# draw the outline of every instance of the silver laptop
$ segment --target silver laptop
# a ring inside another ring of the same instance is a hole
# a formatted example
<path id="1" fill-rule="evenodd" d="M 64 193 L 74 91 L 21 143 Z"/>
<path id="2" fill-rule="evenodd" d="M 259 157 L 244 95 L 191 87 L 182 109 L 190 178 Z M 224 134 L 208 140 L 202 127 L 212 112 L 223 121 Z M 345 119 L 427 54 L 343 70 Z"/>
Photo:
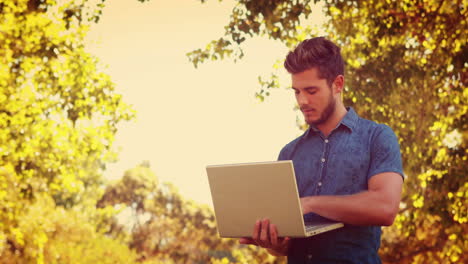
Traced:
<path id="1" fill-rule="evenodd" d="M 282 161 L 236 164 L 206 166 L 218 230 L 221 237 L 251 237 L 256 220 L 267 218 L 270 219 L 270 223 L 276 224 L 280 237 L 307 237 L 342 227 L 343 223 L 324 219 L 323 221 L 304 224 L 303 214 L 300 203 L 292 161 Z"/>

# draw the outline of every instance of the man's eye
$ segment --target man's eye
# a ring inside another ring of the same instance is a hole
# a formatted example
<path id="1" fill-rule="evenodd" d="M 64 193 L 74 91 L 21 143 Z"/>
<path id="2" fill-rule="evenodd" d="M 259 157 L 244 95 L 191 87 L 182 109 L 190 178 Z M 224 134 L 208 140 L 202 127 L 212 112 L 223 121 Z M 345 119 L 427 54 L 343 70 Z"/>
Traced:
<path id="1" fill-rule="evenodd" d="M 308 91 L 308 94 L 312 94 L 310 95 L 317 93 L 314 91 Z"/>

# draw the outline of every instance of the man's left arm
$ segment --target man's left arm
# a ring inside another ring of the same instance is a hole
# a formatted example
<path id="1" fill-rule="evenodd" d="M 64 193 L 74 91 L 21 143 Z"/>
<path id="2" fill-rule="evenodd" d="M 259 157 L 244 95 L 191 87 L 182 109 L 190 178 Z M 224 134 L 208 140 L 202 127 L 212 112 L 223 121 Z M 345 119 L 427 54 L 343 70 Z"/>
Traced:
<path id="1" fill-rule="evenodd" d="M 391 225 L 399 209 L 399 205 L 401 197 L 403 178 L 402 164 L 400 150 L 397 137 L 390 127 L 383 125 L 379 125 L 373 137 L 371 145 L 371 160 L 368 175 L 371 176 L 367 179 L 368 189 L 365 191 L 351 195 L 337 196 L 316 196 L 301 198 L 301 204 L 305 213 L 313 212 L 324 217 L 349 224 L 360 225 L 373 225 L 386 226 Z"/>
<path id="2" fill-rule="evenodd" d="M 301 203 L 304 214 L 312 212 L 327 218 L 349 224 L 358 225 L 373 225 L 386 226 L 391 225 L 399 209 L 399 205 L 401 196 L 403 180 L 400 174 L 392 172 L 383 172 L 371 177 L 368 182 L 368 190 L 363 192 L 351 195 L 335 196 L 311 196 L 301 198 Z"/>

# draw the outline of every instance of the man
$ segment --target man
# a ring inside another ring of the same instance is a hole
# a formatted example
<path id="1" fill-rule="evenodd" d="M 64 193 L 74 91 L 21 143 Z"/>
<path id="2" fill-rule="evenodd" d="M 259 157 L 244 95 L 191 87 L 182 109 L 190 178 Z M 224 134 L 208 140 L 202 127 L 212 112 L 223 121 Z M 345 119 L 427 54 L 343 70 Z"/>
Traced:
<path id="1" fill-rule="evenodd" d="M 345 223 L 345 227 L 307 238 L 279 238 L 276 226 L 267 219 L 255 222 L 252 238 L 241 238 L 240 244 L 253 244 L 267 249 L 271 254 L 279 256 L 288 256 L 288 263 L 360 263 L 381 263 L 378 253 L 381 235 L 381 226 L 387 226 L 392 224 L 399 207 L 403 180 L 401 158 L 398 141 L 392 130 L 387 126 L 360 118 L 352 108 L 345 108 L 341 98 L 345 81 L 344 74 L 344 63 L 338 47 L 330 41 L 318 36 L 300 43 L 296 49 L 288 54 L 284 66 L 292 76 L 292 86 L 299 106 L 309 127 L 305 133 L 285 146 L 280 152 L 279 160 L 293 160 L 301 203 L 305 220 L 323 217 Z"/>

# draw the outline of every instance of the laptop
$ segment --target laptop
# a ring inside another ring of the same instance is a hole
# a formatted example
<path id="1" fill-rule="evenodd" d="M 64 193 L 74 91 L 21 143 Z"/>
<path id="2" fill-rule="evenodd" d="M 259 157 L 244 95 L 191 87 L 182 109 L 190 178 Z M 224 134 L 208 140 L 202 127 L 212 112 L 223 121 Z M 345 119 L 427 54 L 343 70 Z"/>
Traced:
<path id="1" fill-rule="evenodd" d="M 292 160 L 281 161 L 235 164 L 221 165 L 212 165 L 206 167 L 213 203 L 219 236 L 235 238 L 244 237 L 251 237 L 256 221 L 267 218 L 278 227 L 279 237 L 307 237 L 343 227 L 343 223 L 325 219 L 305 224 L 299 198 Z"/>

